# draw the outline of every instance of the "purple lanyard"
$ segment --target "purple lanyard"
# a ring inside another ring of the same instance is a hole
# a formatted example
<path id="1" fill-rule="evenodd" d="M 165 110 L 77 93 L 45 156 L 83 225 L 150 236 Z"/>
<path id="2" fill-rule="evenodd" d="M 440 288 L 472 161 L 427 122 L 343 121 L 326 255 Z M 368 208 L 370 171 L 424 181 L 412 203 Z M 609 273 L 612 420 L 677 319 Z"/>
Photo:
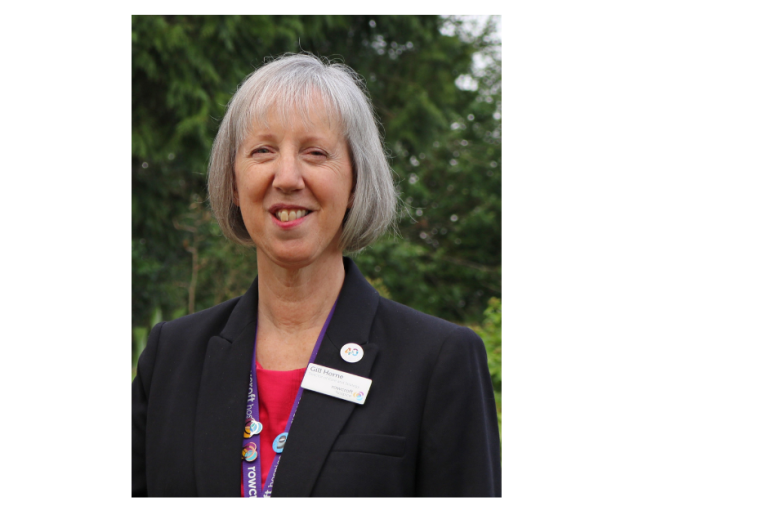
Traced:
<path id="1" fill-rule="evenodd" d="M 243 443 L 242 480 L 244 497 L 271 497 L 276 472 L 282 453 L 276 453 L 266 480 L 266 485 L 262 490 L 261 481 L 261 466 L 259 458 L 262 453 L 262 445 L 259 432 L 251 437 L 244 437 Z M 259 421 L 258 388 L 256 381 L 256 334 L 254 344 L 254 350 L 249 385 L 248 398 L 246 412 L 246 426 L 250 425 L 252 420 Z M 323 326 L 310 357 L 309 364 L 313 363 L 336 307 L 335 302 Z M 295 398 L 284 433 L 279 435 L 288 434 L 304 389 L 300 387 Z M 250 453 L 254 449 L 258 455 L 255 460 L 249 462 L 245 457 L 246 452 Z"/>

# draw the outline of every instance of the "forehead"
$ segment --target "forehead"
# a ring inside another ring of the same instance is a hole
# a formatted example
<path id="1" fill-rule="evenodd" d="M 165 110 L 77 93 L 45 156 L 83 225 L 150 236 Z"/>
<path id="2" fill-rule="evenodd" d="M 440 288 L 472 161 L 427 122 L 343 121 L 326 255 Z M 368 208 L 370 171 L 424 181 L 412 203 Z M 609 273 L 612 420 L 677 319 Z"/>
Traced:
<path id="1" fill-rule="evenodd" d="M 323 132 L 341 137 L 345 134 L 341 117 L 337 109 L 319 93 L 313 92 L 308 94 L 291 96 L 275 95 L 268 101 L 257 101 L 249 108 L 246 116 L 245 137 L 254 132 L 291 129 L 295 130 L 313 132 Z"/>

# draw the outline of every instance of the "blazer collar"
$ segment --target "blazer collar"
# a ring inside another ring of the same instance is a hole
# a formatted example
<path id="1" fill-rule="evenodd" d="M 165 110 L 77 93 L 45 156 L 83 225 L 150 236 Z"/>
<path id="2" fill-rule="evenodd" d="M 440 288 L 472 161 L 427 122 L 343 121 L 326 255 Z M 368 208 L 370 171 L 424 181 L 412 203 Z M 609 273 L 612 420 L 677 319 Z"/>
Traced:
<path id="1" fill-rule="evenodd" d="M 195 466 L 198 494 L 202 496 L 240 496 L 240 457 L 251 360 L 253 353 L 258 295 L 256 280 L 238 302 L 221 334 L 210 339 L 204 363 L 198 400 L 194 440 Z M 364 406 L 305 390 L 291 426 L 288 443 L 281 457 L 274 484 L 273 496 L 309 496 L 330 449 L 355 408 Z M 380 298 L 374 288 L 367 282 L 351 259 L 344 258 L 345 278 L 333 316 L 319 348 L 315 363 L 365 377 L 369 376 L 378 351 L 377 345 L 367 341 Z M 351 341 L 364 348 L 364 357 L 357 363 L 347 363 L 340 356 L 340 348 Z"/>
<path id="2" fill-rule="evenodd" d="M 258 299 L 258 285 L 256 279 L 234 307 L 224 328 L 218 336 L 212 336 L 209 340 L 202 371 L 196 415 L 194 437 L 194 470 L 199 496 L 240 496 L 240 458 L 244 425 L 251 362 L 253 355 Z"/>

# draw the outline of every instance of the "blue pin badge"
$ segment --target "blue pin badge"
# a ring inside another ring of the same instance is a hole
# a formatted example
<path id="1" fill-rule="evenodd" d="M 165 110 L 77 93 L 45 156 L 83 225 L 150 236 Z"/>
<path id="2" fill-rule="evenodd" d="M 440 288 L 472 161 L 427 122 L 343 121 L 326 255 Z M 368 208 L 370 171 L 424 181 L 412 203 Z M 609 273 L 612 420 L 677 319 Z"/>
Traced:
<path id="1" fill-rule="evenodd" d="M 276 437 L 273 443 L 273 450 L 277 453 L 282 453 L 288 436 L 288 432 L 283 432 Z"/>

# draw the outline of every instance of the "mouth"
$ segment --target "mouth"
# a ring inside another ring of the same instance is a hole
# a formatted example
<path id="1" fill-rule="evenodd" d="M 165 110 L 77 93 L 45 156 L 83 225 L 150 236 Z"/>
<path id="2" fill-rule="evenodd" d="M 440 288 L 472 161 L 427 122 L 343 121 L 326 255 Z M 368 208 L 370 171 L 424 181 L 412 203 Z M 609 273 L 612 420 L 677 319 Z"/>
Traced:
<path id="1" fill-rule="evenodd" d="M 285 208 L 280 207 L 269 210 L 273 217 L 282 222 L 288 222 L 300 219 L 312 213 L 312 210 L 296 208 Z"/>

